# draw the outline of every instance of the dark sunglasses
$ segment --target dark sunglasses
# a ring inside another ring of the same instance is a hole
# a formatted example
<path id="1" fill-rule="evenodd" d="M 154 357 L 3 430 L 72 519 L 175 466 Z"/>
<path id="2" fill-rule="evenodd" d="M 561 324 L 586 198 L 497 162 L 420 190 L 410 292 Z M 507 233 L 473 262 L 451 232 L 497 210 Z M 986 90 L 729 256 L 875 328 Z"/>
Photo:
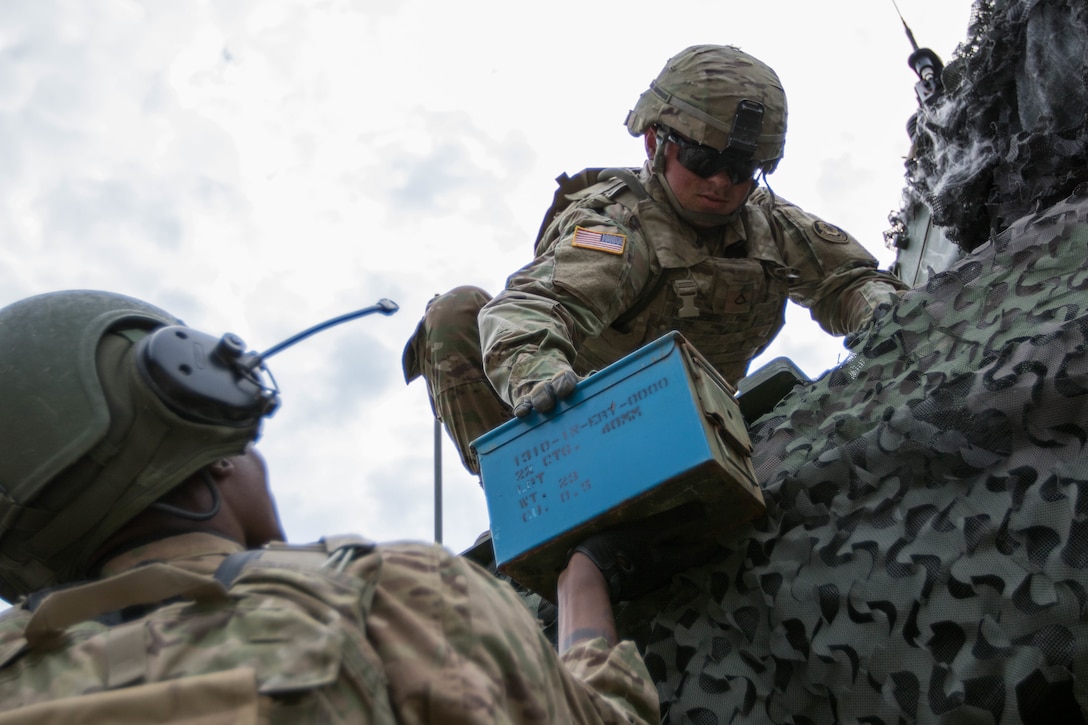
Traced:
<path id="1" fill-rule="evenodd" d="M 709 178 L 724 171 L 734 184 L 741 184 L 752 179 L 756 170 L 756 163 L 744 154 L 739 153 L 734 149 L 718 150 L 682 137 L 671 129 L 662 127 L 667 142 L 674 143 L 678 148 L 677 160 L 686 169 L 703 178 Z"/>

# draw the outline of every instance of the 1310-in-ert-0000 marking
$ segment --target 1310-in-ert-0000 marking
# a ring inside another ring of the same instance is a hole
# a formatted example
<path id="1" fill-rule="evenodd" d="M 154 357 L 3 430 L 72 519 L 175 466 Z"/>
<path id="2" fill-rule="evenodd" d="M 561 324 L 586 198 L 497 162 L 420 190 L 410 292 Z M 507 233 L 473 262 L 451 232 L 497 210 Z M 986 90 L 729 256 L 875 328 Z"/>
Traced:
<path id="1" fill-rule="evenodd" d="M 518 480 L 522 480 L 532 473 L 531 463 L 540 457 L 542 465 L 550 465 L 578 450 L 579 446 L 568 442 L 580 434 L 583 429 L 601 426 L 600 433 L 607 433 L 641 416 L 642 412 L 638 404 L 669 386 L 669 378 L 666 376 L 629 395 L 626 401 L 617 405 L 613 400 L 607 407 L 596 410 L 581 423 L 572 423 L 557 433 L 554 438 L 542 441 L 513 455 L 514 466 L 519 467 L 517 476 Z"/>
<path id="2" fill-rule="evenodd" d="M 547 492 L 534 489 L 545 484 L 545 470 L 537 471 L 533 464 L 535 460 L 544 468 L 556 465 L 580 449 L 579 445 L 569 442 L 588 428 L 596 428 L 602 434 L 607 434 L 642 417 L 641 402 L 669 386 L 669 377 L 663 377 L 628 396 L 626 400 L 618 405 L 613 401 L 606 407 L 598 409 L 587 416 L 582 423 L 571 423 L 550 440 L 544 440 L 514 455 L 516 488 L 522 496 L 519 500 L 523 522 L 542 516 L 550 510 L 544 504 Z M 558 475 L 559 503 L 566 503 L 593 489 L 590 479 L 582 479 L 576 469 Z"/>

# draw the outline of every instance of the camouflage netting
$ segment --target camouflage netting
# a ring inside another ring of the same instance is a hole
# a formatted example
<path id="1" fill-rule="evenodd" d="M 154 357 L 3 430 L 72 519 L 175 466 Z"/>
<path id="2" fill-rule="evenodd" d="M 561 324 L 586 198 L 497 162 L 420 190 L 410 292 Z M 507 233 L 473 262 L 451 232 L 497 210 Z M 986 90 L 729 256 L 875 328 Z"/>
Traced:
<path id="1" fill-rule="evenodd" d="M 667 723 L 721 723 L 1078 722 L 1088 703 L 1088 200 L 1088 185 L 1042 214 L 1024 219 L 882 313 L 855 345 L 852 358 L 779 406 L 754 426 L 755 460 L 768 504 L 767 517 L 734 533 L 720 562 L 681 574 L 650 608 L 658 613 L 641 632 L 621 613 L 621 628 L 642 638 L 648 664 L 659 685 Z"/>
<path id="2" fill-rule="evenodd" d="M 967 38 L 943 73 L 945 96 L 920 110 L 915 155 L 908 169 L 908 183 L 931 205 L 934 223 L 945 228 L 950 239 L 969 251 L 1019 217 L 1047 207 L 1068 195 L 1084 176 L 1088 153 L 1088 4 L 1083 0 L 977 0 Z"/>

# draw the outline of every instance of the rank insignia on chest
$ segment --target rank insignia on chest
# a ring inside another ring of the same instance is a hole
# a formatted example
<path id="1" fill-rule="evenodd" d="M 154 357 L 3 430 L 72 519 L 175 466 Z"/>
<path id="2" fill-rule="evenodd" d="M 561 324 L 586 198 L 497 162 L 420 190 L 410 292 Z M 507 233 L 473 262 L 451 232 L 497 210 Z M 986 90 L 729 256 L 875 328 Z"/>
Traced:
<path id="1" fill-rule="evenodd" d="M 623 253 L 626 241 L 626 235 L 600 232 L 589 230 L 582 227 L 576 227 L 571 244 L 574 247 L 596 250 L 619 255 Z"/>

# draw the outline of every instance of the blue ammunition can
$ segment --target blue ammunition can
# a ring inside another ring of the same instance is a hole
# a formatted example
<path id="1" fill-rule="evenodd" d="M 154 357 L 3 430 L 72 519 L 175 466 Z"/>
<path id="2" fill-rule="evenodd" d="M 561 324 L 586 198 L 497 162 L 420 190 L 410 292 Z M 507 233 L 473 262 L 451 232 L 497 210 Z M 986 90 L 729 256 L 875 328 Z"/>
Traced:
<path id="1" fill-rule="evenodd" d="M 763 499 L 750 460 L 751 444 L 732 388 L 680 334 L 672 332 L 581 381 L 572 395 L 547 415 L 535 411 L 525 418 L 511 420 L 472 442 L 479 457 L 497 568 L 519 583 L 552 600 L 559 571 L 565 566 L 569 550 L 590 534 L 641 519 L 697 500 L 710 516 L 702 518 L 705 537 L 715 537 L 764 513 Z"/>

